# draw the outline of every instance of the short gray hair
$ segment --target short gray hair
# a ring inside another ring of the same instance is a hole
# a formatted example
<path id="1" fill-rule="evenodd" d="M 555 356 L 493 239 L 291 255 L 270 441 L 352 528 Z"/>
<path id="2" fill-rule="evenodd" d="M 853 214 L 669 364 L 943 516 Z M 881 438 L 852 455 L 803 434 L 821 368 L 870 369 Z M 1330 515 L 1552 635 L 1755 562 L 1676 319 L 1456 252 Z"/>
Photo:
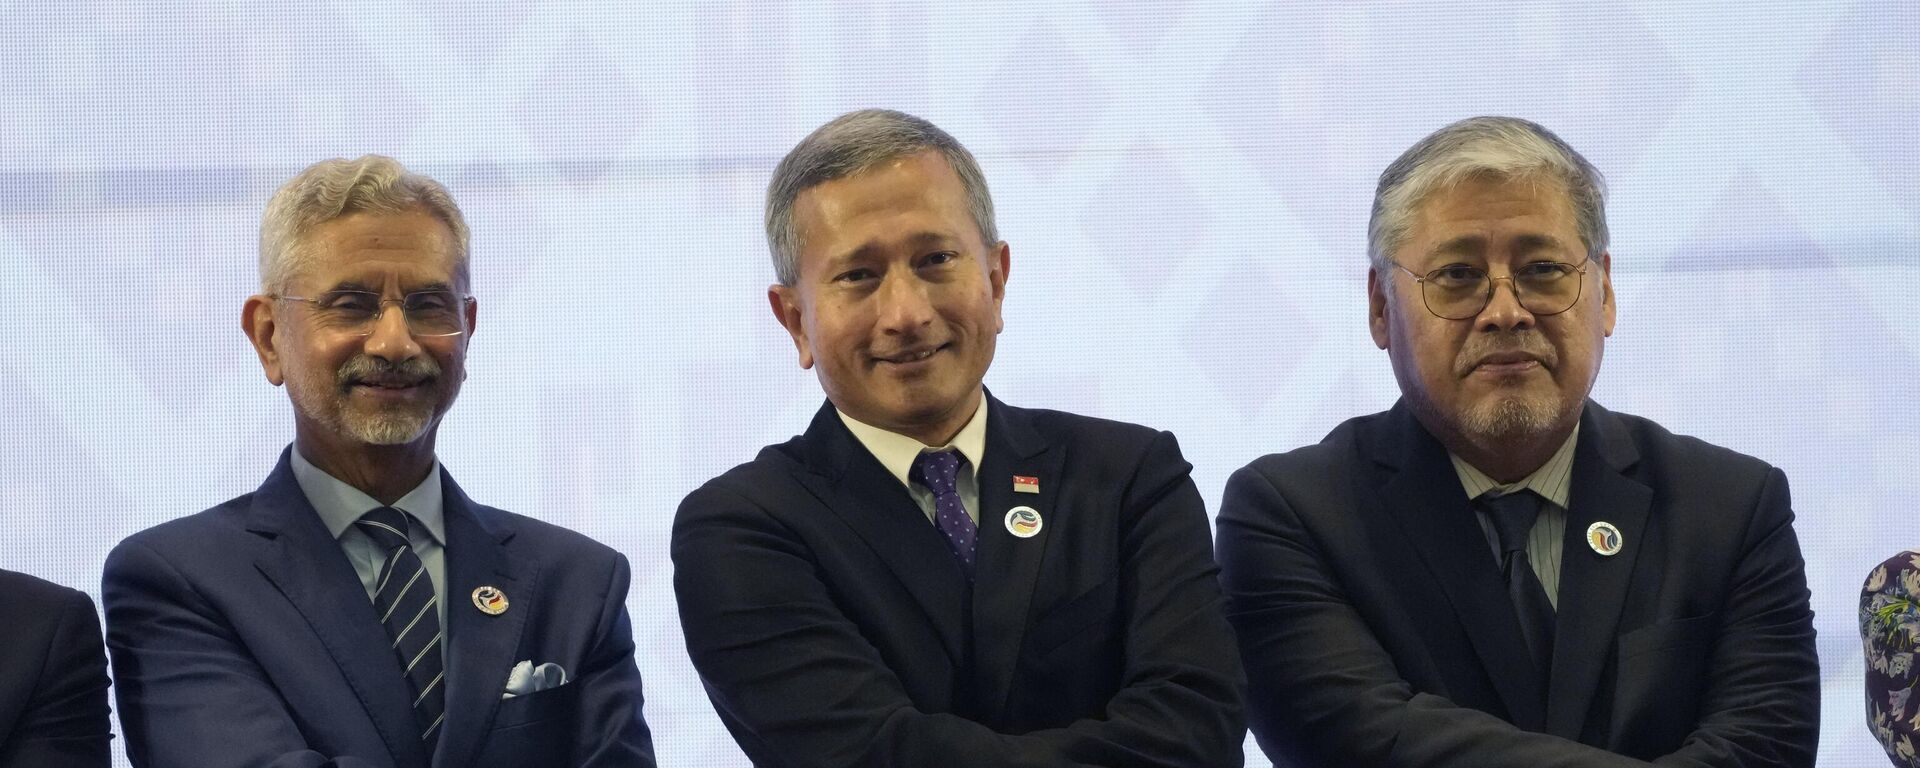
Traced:
<path id="1" fill-rule="evenodd" d="M 1531 121 L 1513 117 L 1483 116 L 1458 121 L 1430 134 L 1400 155 L 1379 177 L 1368 229 L 1368 253 L 1373 267 L 1382 270 L 1403 242 L 1415 211 L 1432 194 L 1474 178 L 1549 180 L 1563 184 L 1589 258 L 1605 252 L 1609 239 L 1605 211 L 1605 178 L 1589 161 L 1551 131 Z"/>
<path id="2" fill-rule="evenodd" d="M 312 164 L 282 186 L 269 200 L 260 233 L 259 268 L 262 290 L 271 293 L 285 291 L 288 282 L 311 256 L 303 246 L 303 238 L 317 225 L 355 213 L 366 212 L 389 214 L 422 211 L 443 221 L 455 236 L 455 276 L 462 285 L 470 284 L 468 263 L 470 233 L 459 208 L 444 186 L 429 177 L 413 173 L 393 158 L 369 154 L 354 160 L 331 159 Z"/>
<path id="3" fill-rule="evenodd" d="M 766 235 L 778 281 L 790 287 L 798 282 L 800 242 L 793 220 L 793 206 L 800 193 L 819 184 L 862 173 L 890 160 L 930 150 L 939 151 L 962 182 L 973 220 L 984 242 L 989 246 L 999 243 L 993 205 L 985 178 L 972 154 L 952 136 L 925 119 L 893 110 L 869 109 L 847 113 L 818 128 L 801 141 L 780 161 L 768 185 L 765 212 Z"/>

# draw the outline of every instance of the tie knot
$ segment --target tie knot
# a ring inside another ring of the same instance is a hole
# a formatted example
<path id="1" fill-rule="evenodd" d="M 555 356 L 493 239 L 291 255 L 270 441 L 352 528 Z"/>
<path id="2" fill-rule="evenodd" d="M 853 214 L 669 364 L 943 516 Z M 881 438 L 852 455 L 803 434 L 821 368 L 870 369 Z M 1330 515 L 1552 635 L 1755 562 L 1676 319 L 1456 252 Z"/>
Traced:
<path id="1" fill-rule="evenodd" d="M 394 549 L 409 546 L 407 531 L 408 526 L 406 513 L 392 507 L 379 507 L 368 512 L 356 521 L 356 526 L 375 541 L 384 550 L 390 551 Z"/>
<path id="2" fill-rule="evenodd" d="M 1492 522 L 1504 554 L 1525 549 L 1530 531 L 1538 515 L 1541 498 L 1531 490 L 1521 490 L 1500 496 L 1482 497 L 1481 506 Z"/>
<path id="3" fill-rule="evenodd" d="M 909 479 L 919 483 L 937 495 L 957 492 L 957 477 L 958 471 L 964 460 L 956 451 L 950 450 L 922 452 L 916 457 L 909 473 Z"/>

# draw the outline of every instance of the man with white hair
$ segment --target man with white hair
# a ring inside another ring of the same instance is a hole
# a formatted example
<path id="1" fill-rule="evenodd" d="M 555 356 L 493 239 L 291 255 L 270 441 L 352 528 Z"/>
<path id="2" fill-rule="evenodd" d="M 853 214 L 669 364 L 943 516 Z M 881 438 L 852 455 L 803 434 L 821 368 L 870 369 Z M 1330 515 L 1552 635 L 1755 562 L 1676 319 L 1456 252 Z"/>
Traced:
<path id="1" fill-rule="evenodd" d="M 444 187 L 384 156 L 317 162 L 282 187 L 268 204 L 259 248 L 262 292 L 246 300 L 241 322 L 271 384 L 286 386 L 294 407 L 295 439 L 259 490 L 127 538 L 108 557 L 102 595 L 128 756 L 136 766 L 308 766 L 426 768 L 430 766 L 651 766 L 653 762 L 625 597 L 630 575 L 624 556 L 580 534 L 470 501 L 442 468 L 434 453 L 437 428 L 459 391 L 478 306 L 470 292 L 468 228 Z"/>
<path id="2" fill-rule="evenodd" d="M 1809 597 L 1784 474 L 1756 459 L 1669 432 L 1647 419 L 1610 412 L 1588 399 L 1615 316 L 1601 175 L 1552 132 L 1525 120 L 1483 116 L 1448 125 L 1411 147 L 1380 176 L 1369 229 L 1371 337 L 1387 352 L 1403 397 L 1390 411 L 1345 421 L 1318 444 L 1258 459 L 1231 477 L 1217 524 L 1218 555 L 1250 686 L 1250 727 L 1278 765 L 1455 766 L 1811 766 L 1817 738 L 1819 684 Z"/>

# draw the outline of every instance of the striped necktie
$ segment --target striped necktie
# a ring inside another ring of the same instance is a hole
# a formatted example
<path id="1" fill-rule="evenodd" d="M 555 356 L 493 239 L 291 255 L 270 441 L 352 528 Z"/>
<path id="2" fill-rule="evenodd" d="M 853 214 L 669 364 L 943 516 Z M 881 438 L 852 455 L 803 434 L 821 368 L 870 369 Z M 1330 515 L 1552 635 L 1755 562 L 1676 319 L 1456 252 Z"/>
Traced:
<path id="1" fill-rule="evenodd" d="M 444 669 L 441 646 L 443 638 L 432 581 L 407 539 L 408 520 L 405 512 L 387 506 L 368 511 L 355 524 L 388 554 L 377 581 L 374 603 L 414 696 L 413 709 L 429 756 L 433 753 L 444 714 Z"/>

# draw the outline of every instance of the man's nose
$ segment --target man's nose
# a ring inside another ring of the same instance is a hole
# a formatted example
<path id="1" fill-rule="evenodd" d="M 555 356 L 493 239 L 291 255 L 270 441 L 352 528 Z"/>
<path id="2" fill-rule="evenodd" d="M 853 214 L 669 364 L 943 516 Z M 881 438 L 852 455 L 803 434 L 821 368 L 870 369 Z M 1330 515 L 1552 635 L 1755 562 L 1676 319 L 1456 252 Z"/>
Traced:
<path id="1" fill-rule="evenodd" d="M 881 330 L 891 334 L 914 334 L 930 324 L 935 316 L 927 282 L 915 276 L 901 276 L 896 273 L 887 277 L 881 287 L 877 299 L 881 302 L 879 315 Z"/>
<path id="2" fill-rule="evenodd" d="M 363 350 L 366 354 L 393 362 L 397 362 L 419 356 L 422 351 L 410 328 L 403 308 L 397 304 L 383 303 L 371 323 L 368 336 L 364 340 Z"/>
<path id="3" fill-rule="evenodd" d="M 1478 329 L 1488 331 L 1503 331 L 1530 328 L 1535 324 L 1536 317 L 1522 305 L 1519 295 L 1520 288 L 1511 276 L 1489 277 L 1491 294 L 1486 305 L 1475 319 Z"/>

